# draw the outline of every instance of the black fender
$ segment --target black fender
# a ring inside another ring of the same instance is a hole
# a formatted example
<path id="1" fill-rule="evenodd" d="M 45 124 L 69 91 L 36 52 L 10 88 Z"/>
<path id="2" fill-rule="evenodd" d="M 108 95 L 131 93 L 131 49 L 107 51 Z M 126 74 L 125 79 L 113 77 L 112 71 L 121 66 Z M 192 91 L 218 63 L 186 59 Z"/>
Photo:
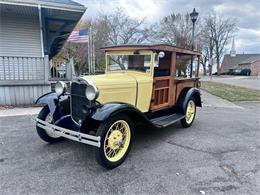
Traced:
<path id="1" fill-rule="evenodd" d="M 120 113 L 123 113 L 127 115 L 135 124 L 139 122 L 148 123 L 152 124 L 146 116 L 146 115 L 132 105 L 126 103 L 116 102 L 111 102 L 104 104 L 100 104 L 92 109 L 90 114 L 86 117 L 81 126 L 80 129 L 81 132 L 88 133 L 91 131 L 95 131 L 100 125 L 102 123 L 106 121 L 110 118 Z"/>
<path id="2" fill-rule="evenodd" d="M 56 121 L 62 117 L 70 112 L 70 106 L 69 95 L 64 95 L 58 96 L 55 92 L 51 92 L 46 94 L 45 94 L 38 98 L 35 103 L 38 104 L 42 105 L 46 105 L 48 106 L 50 111 L 52 114 L 55 121 Z"/>
<path id="3" fill-rule="evenodd" d="M 182 111 L 185 111 L 186 109 L 187 104 L 190 98 L 193 97 L 195 100 L 196 106 L 201 107 L 202 107 L 200 92 L 198 88 L 192 88 L 188 89 L 184 94 L 180 94 L 182 95 L 181 99 L 182 97 L 180 104 Z"/>
<path id="4" fill-rule="evenodd" d="M 91 117 L 93 120 L 100 121 L 105 121 L 109 118 L 119 113 L 124 113 L 128 115 L 134 122 L 141 121 L 145 121 L 150 123 L 149 119 L 147 118 L 145 114 L 135 107 L 126 103 L 115 102 L 111 103 L 107 103 L 97 108 Z"/>

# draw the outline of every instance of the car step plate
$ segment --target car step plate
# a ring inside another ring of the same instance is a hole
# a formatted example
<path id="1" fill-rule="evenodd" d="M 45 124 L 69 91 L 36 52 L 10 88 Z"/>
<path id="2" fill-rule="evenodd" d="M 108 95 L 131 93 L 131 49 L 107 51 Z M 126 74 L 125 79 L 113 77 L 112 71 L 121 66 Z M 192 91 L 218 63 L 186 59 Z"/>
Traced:
<path id="1" fill-rule="evenodd" d="M 169 115 L 156 118 L 152 119 L 151 118 L 151 122 L 156 126 L 159 127 L 166 127 L 176 122 L 177 122 L 182 119 L 185 118 L 185 115 L 179 114 L 171 114 L 173 115 Z"/>

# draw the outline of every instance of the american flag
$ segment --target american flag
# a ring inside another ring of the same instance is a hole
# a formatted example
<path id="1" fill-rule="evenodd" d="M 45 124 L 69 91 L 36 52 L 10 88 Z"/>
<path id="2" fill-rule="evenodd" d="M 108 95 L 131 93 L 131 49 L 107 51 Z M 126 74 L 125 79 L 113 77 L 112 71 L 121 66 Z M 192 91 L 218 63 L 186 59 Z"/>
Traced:
<path id="1" fill-rule="evenodd" d="M 72 32 L 69 37 L 68 40 L 68 42 L 81 43 L 87 43 L 89 40 L 89 29 L 85 28 L 84 29 L 76 30 L 72 31 Z"/>

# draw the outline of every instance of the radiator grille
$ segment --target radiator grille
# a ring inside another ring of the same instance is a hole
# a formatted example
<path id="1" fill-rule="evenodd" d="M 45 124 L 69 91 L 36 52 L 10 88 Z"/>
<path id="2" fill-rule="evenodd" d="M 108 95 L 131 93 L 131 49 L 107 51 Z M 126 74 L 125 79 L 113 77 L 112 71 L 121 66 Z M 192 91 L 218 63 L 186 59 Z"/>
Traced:
<path id="1" fill-rule="evenodd" d="M 78 121 L 83 121 L 88 113 L 88 109 L 87 108 L 89 104 L 89 102 L 86 97 L 85 94 L 85 92 L 87 85 L 82 83 L 72 82 L 71 87 L 71 113 L 72 119 L 78 123 L 81 123 Z"/>

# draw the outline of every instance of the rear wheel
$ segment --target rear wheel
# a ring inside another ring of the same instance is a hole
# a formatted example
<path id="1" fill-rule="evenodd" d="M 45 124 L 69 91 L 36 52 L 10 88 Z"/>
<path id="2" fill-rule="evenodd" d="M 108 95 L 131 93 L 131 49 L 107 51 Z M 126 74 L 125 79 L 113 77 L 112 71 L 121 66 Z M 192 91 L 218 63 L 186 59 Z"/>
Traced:
<path id="1" fill-rule="evenodd" d="M 104 167 L 107 168 L 111 169 L 116 167 L 123 163 L 127 156 L 130 150 L 132 142 L 133 128 L 132 121 L 126 115 L 122 114 L 118 114 L 102 124 L 100 126 L 97 131 L 97 136 L 101 136 L 101 147 L 96 149 L 96 158 L 98 163 Z"/>
<path id="2" fill-rule="evenodd" d="M 47 142 L 51 143 L 55 143 L 63 140 L 64 138 L 53 132 L 49 132 L 37 126 L 36 127 L 37 132 L 41 139 Z M 54 123 L 52 115 L 50 111 L 49 110 L 48 106 L 44 106 L 38 115 L 38 118 L 52 124 Z"/>
<path id="3" fill-rule="evenodd" d="M 186 109 L 184 113 L 185 113 L 185 119 L 184 117 L 181 121 L 182 126 L 185 128 L 186 128 L 191 126 L 195 118 L 196 112 L 196 106 L 195 99 L 192 97 L 191 97 L 188 102 L 186 106 Z"/>

